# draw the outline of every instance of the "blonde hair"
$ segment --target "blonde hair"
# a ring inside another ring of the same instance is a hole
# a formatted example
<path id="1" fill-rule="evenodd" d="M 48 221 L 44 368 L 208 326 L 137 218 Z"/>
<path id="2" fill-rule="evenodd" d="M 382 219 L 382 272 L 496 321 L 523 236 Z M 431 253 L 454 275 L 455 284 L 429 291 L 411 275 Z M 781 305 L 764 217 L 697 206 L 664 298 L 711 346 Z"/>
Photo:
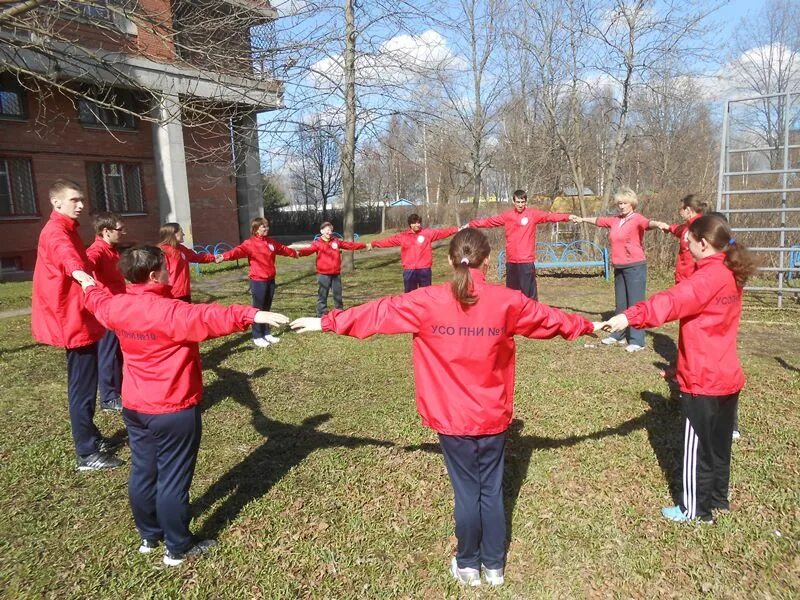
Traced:
<path id="1" fill-rule="evenodd" d="M 622 187 L 615 192 L 614 197 L 615 202 L 620 200 L 628 202 L 631 204 L 634 210 L 637 208 L 639 200 L 637 195 L 635 191 L 628 187 Z"/>

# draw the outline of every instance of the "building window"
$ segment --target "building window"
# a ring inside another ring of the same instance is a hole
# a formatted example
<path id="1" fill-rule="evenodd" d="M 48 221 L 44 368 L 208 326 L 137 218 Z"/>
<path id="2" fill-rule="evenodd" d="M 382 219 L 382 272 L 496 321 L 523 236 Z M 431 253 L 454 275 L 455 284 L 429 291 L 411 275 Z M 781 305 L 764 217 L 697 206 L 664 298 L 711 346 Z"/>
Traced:
<path id="1" fill-rule="evenodd" d="M 107 6 L 111 3 L 107 0 L 93 0 L 92 4 L 81 4 L 80 9 L 83 17 L 90 20 L 101 20 L 113 23 L 114 21 L 114 13 Z"/>
<path id="2" fill-rule="evenodd" d="M 22 262 L 21 257 L 17 256 L 10 256 L 8 257 L 0 257 L 0 272 L 5 273 L 11 273 L 20 271 Z"/>
<path id="3" fill-rule="evenodd" d="M 0 73 L 0 116 L 4 117 L 19 118 L 25 118 L 24 95 L 22 88 L 15 75 L 8 73 Z"/>
<path id="4" fill-rule="evenodd" d="M 84 93 L 92 99 L 84 98 L 79 99 L 78 104 L 79 121 L 84 125 L 105 127 L 119 129 L 136 129 L 136 118 L 130 113 L 136 113 L 139 108 L 139 104 L 135 99 L 132 93 L 126 90 L 89 90 Z"/>
<path id="5" fill-rule="evenodd" d="M 18 159 L 6 159 L 0 158 L 0 217 L 17 216 L 34 216 L 38 214 L 34 191 L 31 164 L 30 160 Z"/>
<path id="6" fill-rule="evenodd" d="M 145 213 L 142 189 L 141 168 L 140 164 L 122 163 L 108 163 L 90 162 L 88 166 L 89 192 L 93 207 L 97 211 L 107 211 L 125 214 L 138 213 Z"/>

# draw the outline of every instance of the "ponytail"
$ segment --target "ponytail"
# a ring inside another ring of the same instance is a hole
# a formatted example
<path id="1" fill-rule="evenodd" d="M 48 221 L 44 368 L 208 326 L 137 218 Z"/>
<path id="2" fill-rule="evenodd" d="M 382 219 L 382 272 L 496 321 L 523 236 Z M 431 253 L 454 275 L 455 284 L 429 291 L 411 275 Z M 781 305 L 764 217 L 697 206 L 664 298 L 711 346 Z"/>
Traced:
<path id="1" fill-rule="evenodd" d="M 693 194 L 690 194 L 681 199 L 681 206 L 684 208 L 688 208 L 696 213 L 701 214 L 705 214 L 708 209 L 708 203 L 700 199 Z"/>
<path id="2" fill-rule="evenodd" d="M 708 214 L 699 218 L 689 226 L 689 231 L 697 240 L 704 239 L 715 249 L 725 253 L 724 263 L 733 273 L 737 286 L 741 288 L 745 286 L 748 279 L 756 271 L 757 261 L 744 245 L 738 243 L 734 237 L 727 220 L 722 216 L 714 214 Z"/>
<path id="3" fill-rule="evenodd" d="M 159 234 L 160 240 L 158 245 L 168 245 L 176 249 L 179 244 L 176 237 L 177 233 L 181 230 L 180 224 L 173 222 L 168 222 L 160 227 Z"/>
<path id="4" fill-rule="evenodd" d="M 479 268 L 490 254 L 490 245 L 485 235 L 476 229 L 467 228 L 460 231 L 452 239 L 449 246 L 449 255 L 454 271 L 451 287 L 454 297 L 463 305 L 473 305 L 478 301 L 478 297 L 473 293 L 473 283 L 469 268 Z"/>

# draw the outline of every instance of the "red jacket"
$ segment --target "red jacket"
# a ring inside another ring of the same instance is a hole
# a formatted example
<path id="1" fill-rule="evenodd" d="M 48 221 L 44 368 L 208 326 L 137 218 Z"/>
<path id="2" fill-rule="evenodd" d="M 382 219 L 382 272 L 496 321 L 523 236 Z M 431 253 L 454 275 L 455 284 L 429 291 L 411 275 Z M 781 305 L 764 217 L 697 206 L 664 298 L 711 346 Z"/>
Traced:
<path id="1" fill-rule="evenodd" d="M 71 276 L 72 271 L 81 270 L 91 274 L 91 266 L 78 233 L 78 222 L 53 210 L 49 220 L 40 233 L 33 279 L 31 326 L 34 339 L 45 344 L 67 348 L 77 348 L 91 344 L 103 337 L 105 330 L 85 307 L 81 286 Z"/>
<path id="2" fill-rule="evenodd" d="M 371 243 L 373 248 L 386 248 L 396 246 L 401 246 L 401 262 L 404 270 L 425 269 L 431 268 L 433 260 L 432 247 L 433 242 L 453 235 L 458 231 L 457 227 L 434 229 L 422 229 L 416 234 L 410 229 L 392 236 Z"/>
<path id="3" fill-rule="evenodd" d="M 696 263 L 688 248 L 688 229 L 689 225 L 702 215 L 698 214 L 687 222 L 680 224 L 674 224 L 670 225 L 669 232 L 679 239 L 679 250 L 676 261 L 675 270 L 675 282 L 677 283 L 689 277 L 696 269 Z"/>
<path id="4" fill-rule="evenodd" d="M 487 284 L 480 270 L 470 269 L 478 302 L 465 310 L 454 297 L 449 283 L 423 288 L 401 295 L 379 299 L 344 311 L 334 310 L 322 317 L 322 330 L 362 338 L 377 334 L 412 333 L 417 408 L 425 425 L 445 435 L 484 435 L 500 433 L 508 428 L 513 415 L 515 356 L 514 334 L 537 338 L 551 338 L 557 335 L 570 339 L 593 331 L 592 323 L 581 316 L 564 313 L 528 298 L 518 291 Z"/>
<path id="5" fill-rule="evenodd" d="M 172 290 L 172 295 L 175 299 L 191 295 L 189 263 L 210 263 L 215 261 L 213 254 L 199 254 L 181 244 L 173 248 L 172 246 L 165 244 L 160 246 L 166 257 L 167 267 L 169 271 L 169 280 Z"/>
<path id="6" fill-rule="evenodd" d="M 249 279 L 257 281 L 266 281 L 273 280 L 276 274 L 275 261 L 275 256 L 279 254 L 285 256 L 296 257 L 296 251 L 268 237 L 252 236 L 236 247 L 222 254 L 224 260 L 232 260 L 247 257 L 250 267 Z"/>
<path id="7" fill-rule="evenodd" d="M 468 227 L 477 228 L 488 228 L 504 226 L 506 239 L 506 261 L 512 263 L 531 263 L 535 261 L 536 241 L 536 224 L 544 222 L 561 222 L 568 221 L 570 215 L 566 213 L 559 213 L 547 212 L 532 208 L 527 208 L 520 213 L 513 209 L 494 216 L 470 221 Z"/>
<path id="8" fill-rule="evenodd" d="M 677 376 L 680 390 L 688 394 L 718 396 L 736 393 L 744 386 L 745 380 L 737 354 L 736 341 L 742 306 L 742 289 L 737 287 L 733 274 L 724 263 L 725 253 L 721 252 L 697 262 L 697 271 L 687 279 L 667 290 L 654 295 L 646 301 L 638 303 L 624 312 L 630 324 L 638 328 L 654 327 L 673 320 L 680 319 L 677 369 Z"/>
<path id="9" fill-rule="evenodd" d="M 647 218 L 636 212 L 632 212 L 624 218 L 619 215 L 607 217 L 598 217 L 595 225 L 609 229 L 608 237 L 611 248 L 611 261 L 614 266 L 625 266 L 646 261 L 643 243 L 643 233 L 648 229 L 650 222 Z"/>
<path id="10" fill-rule="evenodd" d="M 258 309 L 241 305 L 224 306 L 213 304 L 190 304 L 172 298 L 169 286 L 153 284 L 131 284 L 126 294 L 114 295 L 96 285 L 87 289 L 86 304 L 104 326 L 115 331 L 123 353 L 123 407 L 147 414 L 161 414 L 179 411 L 199 403 L 203 395 L 202 372 L 198 342 L 244 330 L 251 324 Z"/>
<path id="11" fill-rule="evenodd" d="M 105 286 L 113 294 L 125 293 L 126 287 L 126 282 L 118 266 L 120 255 L 119 250 L 98 236 L 90 247 L 86 251 L 87 256 L 94 266 L 93 273 L 94 278 Z"/>
<path id="12" fill-rule="evenodd" d="M 316 262 L 316 269 L 319 274 L 330 275 L 339 275 L 341 271 L 341 250 L 358 250 L 366 248 L 365 243 L 343 241 L 332 236 L 327 243 L 320 237 L 309 246 L 298 251 L 298 256 L 307 256 L 315 252 L 317 253 Z"/>

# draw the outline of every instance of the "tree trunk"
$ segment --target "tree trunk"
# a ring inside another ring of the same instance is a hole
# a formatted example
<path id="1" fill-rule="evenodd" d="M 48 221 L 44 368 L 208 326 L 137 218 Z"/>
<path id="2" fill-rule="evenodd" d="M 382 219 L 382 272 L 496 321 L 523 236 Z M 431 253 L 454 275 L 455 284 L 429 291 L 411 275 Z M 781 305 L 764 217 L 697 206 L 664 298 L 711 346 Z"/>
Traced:
<path id="1" fill-rule="evenodd" d="M 354 225 L 355 177 L 354 179 L 355 155 L 356 101 L 355 82 L 355 54 L 356 34 L 354 18 L 354 0 L 345 0 L 345 15 L 346 29 L 344 71 L 345 77 L 345 101 L 346 113 L 345 136 L 342 151 L 342 182 L 344 217 L 343 234 L 345 240 L 353 241 Z M 346 252 L 343 256 L 343 271 L 348 272 L 353 270 L 354 266 L 353 252 Z"/>

